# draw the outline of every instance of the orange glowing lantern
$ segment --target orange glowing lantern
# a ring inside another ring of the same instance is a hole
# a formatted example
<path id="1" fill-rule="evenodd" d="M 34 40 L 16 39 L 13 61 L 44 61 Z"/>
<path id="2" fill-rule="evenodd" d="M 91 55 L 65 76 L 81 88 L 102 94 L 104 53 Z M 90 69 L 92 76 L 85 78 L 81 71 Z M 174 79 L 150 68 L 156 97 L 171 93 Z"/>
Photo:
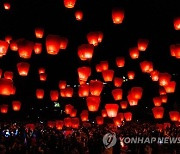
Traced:
<path id="1" fill-rule="evenodd" d="M 119 108 L 118 104 L 107 104 L 106 103 L 105 108 L 107 112 L 108 117 L 116 117 L 117 115 L 118 110 Z"/>
<path id="2" fill-rule="evenodd" d="M 89 96 L 89 85 L 85 84 L 83 84 L 79 86 L 78 91 L 79 97 L 85 97 Z"/>
<path id="3" fill-rule="evenodd" d="M 94 51 L 94 46 L 90 44 L 83 44 L 79 46 L 78 49 L 78 54 L 79 58 L 83 61 L 92 59 L 92 58 Z"/>
<path id="4" fill-rule="evenodd" d="M 118 113 L 117 117 L 122 121 L 124 120 L 124 114 L 122 113 Z"/>
<path id="5" fill-rule="evenodd" d="M 0 105 L 0 111 L 2 114 L 6 114 L 8 111 L 8 105 L 4 104 Z"/>
<path id="6" fill-rule="evenodd" d="M 18 51 L 18 45 L 17 41 L 13 40 L 11 40 L 10 45 L 10 49 L 13 51 Z"/>
<path id="7" fill-rule="evenodd" d="M 8 35 L 5 37 L 5 41 L 9 43 L 9 45 L 12 39 L 12 36 Z"/>
<path id="8" fill-rule="evenodd" d="M 116 63 L 117 67 L 124 67 L 125 63 L 125 58 L 123 57 L 117 57 L 116 59 Z"/>
<path id="9" fill-rule="evenodd" d="M 71 121 L 72 124 L 72 128 L 77 129 L 78 129 L 79 125 L 79 118 L 72 118 Z"/>
<path id="10" fill-rule="evenodd" d="M 41 74 L 45 73 L 45 68 L 41 67 L 38 69 L 38 73 Z"/>
<path id="11" fill-rule="evenodd" d="M 21 62 L 17 64 L 17 68 L 20 76 L 27 76 L 29 71 L 30 65 L 30 64 L 25 62 Z"/>
<path id="12" fill-rule="evenodd" d="M 132 93 L 133 92 L 130 92 L 127 97 L 128 101 L 130 106 L 134 106 L 138 105 L 138 99 L 135 99 Z"/>
<path id="13" fill-rule="evenodd" d="M 59 98 L 59 94 L 58 90 L 52 90 L 51 89 L 50 94 L 51 101 L 57 101 Z"/>
<path id="14" fill-rule="evenodd" d="M 66 81 L 61 80 L 60 82 L 59 80 L 59 89 L 65 89 L 67 84 Z"/>
<path id="15" fill-rule="evenodd" d="M 47 124 L 48 127 L 53 128 L 54 128 L 56 124 L 55 123 L 54 121 L 48 121 Z"/>
<path id="16" fill-rule="evenodd" d="M 169 114 L 171 121 L 178 121 L 180 116 L 180 113 L 177 111 L 170 111 Z"/>
<path id="17" fill-rule="evenodd" d="M 151 70 L 150 74 L 152 81 L 158 81 L 159 79 L 159 72 L 156 70 L 152 71 Z"/>
<path id="18" fill-rule="evenodd" d="M 57 131 L 58 130 L 62 130 L 64 123 L 62 120 L 56 120 L 55 124 L 56 126 Z"/>
<path id="19" fill-rule="evenodd" d="M 19 111 L 21 108 L 21 102 L 16 100 L 17 101 L 12 101 L 12 109 L 15 111 Z"/>
<path id="20" fill-rule="evenodd" d="M 65 88 L 67 89 L 63 89 L 60 91 L 64 90 L 65 92 L 65 97 L 72 97 L 73 95 L 73 88 L 69 87 Z"/>
<path id="21" fill-rule="evenodd" d="M 159 87 L 159 94 L 162 95 L 166 95 L 166 91 L 164 87 Z"/>
<path id="22" fill-rule="evenodd" d="M 71 110 L 70 117 L 76 117 L 77 113 L 77 109 L 72 108 L 74 109 Z"/>
<path id="23" fill-rule="evenodd" d="M 176 30 L 180 30 L 180 17 L 178 17 L 174 19 L 174 29 Z"/>
<path id="24" fill-rule="evenodd" d="M 126 109 L 128 105 L 128 102 L 126 101 L 121 101 L 120 103 L 121 109 Z"/>
<path id="25" fill-rule="evenodd" d="M 71 127 L 72 125 L 72 119 L 68 117 L 69 118 L 64 118 L 64 125 L 67 127 Z"/>
<path id="26" fill-rule="evenodd" d="M 123 99 L 122 98 L 123 94 L 123 90 L 121 89 L 114 89 L 113 91 L 112 89 L 112 94 L 115 101 Z"/>
<path id="27" fill-rule="evenodd" d="M 67 104 L 65 107 L 65 113 L 67 114 L 71 114 L 72 111 L 74 107 L 70 104 Z"/>
<path id="28" fill-rule="evenodd" d="M 159 85 L 162 86 L 167 86 L 169 83 L 171 79 L 171 75 L 167 73 L 159 73 Z"/>
<path id="29" fill-rule="evenodd" d="M 35 43 L 34 48 L 35 55 L 36 54 L 41 54 L 42 50 L 42 43 Z"/>
<path id="30" fill-rule="evenodd" d="M 104 122 L 104 118 L 100 116 L 97 116 L 96 119 L 96 121 L 98 125 L 102 125 Z"/>
<path id="31" fill-rule="evenodd" d="M 157 106 L 161 106 L 162 102 L 162 101 L 161 97 L 155 97 L 153 98 L 154 106 L 159 107 Z"/>
<path id="32" fill-rule="evenodd" d="M 164 108 L 162 107 L 153 107 L 152 110 L 153 114 L 155 119 L 162 119 L 164 115 Z"/>
<path id="33" fill-rule="evenodd" d="M 6 79 L 13 80 L 13 72 L 9 71 L 5 71 L 7 72 L 4 72 L 4 78 Z"/>
<path id="34" fill-rule="evenodd" d="M 45 73 L 41 73 L 40 76 L 40 81 L 46 81 L 47 77 L 47 74 Z"/>
<path id="35" fill-rule="evenodd" d="M 131 88 L 131 93 L 132 97 L 138 100 L 142 98 L 143 90 L 141 87 L 135 87 Z"/>
<path id="36" fill-rule="evenodd" d="M 68 39 L 64 37 L 60 37 L 60 49 L 66 49 L 68 44 Z"/>
<path id="37" fill-rule="evenodd" d="M 118 117 L 114 117 L 113 119 L 113 123 L 114 121 L 115 126 L 120 126 L 122 123 L 121 119 L 117 116 Z"/>
<path id="38" fill-rule="evenodd" d="M 89 32 L 87 35 L 87 39 L 89 44 L 91 44 L 95 46 L 97 46 L 99 42 L 98 43 L 99 33 L 97 32 Z"/>
<path id="39" fill-rule="evenodd" d="M 97 64 L 96 67 L 96 71 L 98 72 L 102 72 L 101 64 Z"/>
<path id="40" fill-rule="evenodd" d="M 176 56 L 175 51 L 176 53 L 175 49 L 176 51 L 176 46 L 177 45 L 174 44 L 170 45 L 170 52 L 171 56 L 175 57 Z"/>
<path id="41" fill-rule="evenodd" d="M 107 112 L 104 108 L 101 112 L 102 117 L 107 117 Z"/>
<path id="42" fill-rule="evenodd" d="M 86 99 L 87 104 L 88 108 L 88 110 L 93 112 L 98 111 L 101 99 L 100 96 L 88 96 Z"/>
<path id="43" fill-rule="evenodd" d="M 118 77 L 115 77 L 114 80 L 114 86 L 117 87 L 121 87 L 123 83 L 123 79 Z"/>
<path id="44" fill-rule="evenodd" d="M 43 99 L 44 97 L 44 90 L 42 89 L 36 89 L 36 95 L 37 99 Z"/>
<path id="45" fill-rule="evenodd" d="M 104 36 L 102 32 L 98 31 L 100 32 L 96 32 L 98 33 L 98 42 L 101 43 L 103 39 L 103 35 Z"/>
<path id="46" fill-rule="evenodd" d="M 124 16 L 124 10 L 123 9 L 115 8 L 112 10 L 112 19 L 114 24 L 121 24 L 123 22 Z"/>
<path id="47" fill-rule="evenodd" d="M 139 57 L 139 51 L 137 47 L 132 47 L 134 48 L 130 48 L 129 51 L 130 57 L 133 59 L 138 59 Z"/>
<path id="48" fill-rule="evenodd" d="M 79 67 L 77 71 L 78 71 L 78 75 L 80 80 L 85 81 L 87 81 L 89 76 L 91 75 L 91 68 L 89 67 L 84 67 L 86 66 L 82 67 Z"/>
<path id="49" fill-rule="evenodd" d="M 108 82 L 113 80 L 114 74 L 114 70 L 104 70 L 106 71 L 102 71 L 102 75 L 105 82 Z"/>
<path id="50" fill-rule="evenodd" d="M 57 35 L 48 35 L 46 38 L 46 49 L 48 54 L 53 55 L 57 55 L 59 53 L 60 43 L 60 37 Z"/>
<path id="51" fill-rule="evenodd" d="M 101 96 L 100 95 L 103 89 L 103 83 L 101 81 L 95 80 L 91 80 L 89 86 L 90 90 L 89 88 L 91 95 L 97 96 Z"/>
<path id="52" fill-rule="evenodd" d="M 176 44 L 175 46 L 175 50 L 174 51 L 175 57 L 179 59 L 180 57 L 180 44 Z"/>
<path id="53" fill-rule="evenodd" d="M 0 57 L 1 57 L 5 55 L 6 55 L 6 54 L 8 50 L 8 46 L 9 46 L 8 42 L 0 40 Z"/>
<path id="54" fill-rule="evenodd" d="M 167 98 L 168 100 L 167 95 L 161 95 L 160 98 L 161 96 L 162 103 L 167 103 Z"/>
<path id="55" fill-rule="evenodd" d="M 176 82 L 174 81 L 170 81 L 168 85 L 166 86 L 164 86 L 166 93 L 174 93 L 175 91 L 176 86 Z"/>
<path id="56" fill-rule="evenodd" d="M 0 95 L 11 95 L 13 93 L 14 89 L 14 88 L 12 80 L 0 78 Z"/>
<path id="57" fill-rule="evenodd" d="M 44 34 L 44 29 L 42 28 L 37 27 L 39 28 L 35 28 L 35 34 L 36 38 L 43 38 Z"/>
<path id="58" fill-rule="evenodd" d="M 135 72 L 133 71 L 128 71 L 127 74 L 129 80 L 133 80 L 135 76 Z"/>
<path id="59" fill-rule="evenodd" d="M 145 51 L 147 49 L 149 42 L 147 39 L 139 39 L 138 42 L 138 50 L 141 51 Z"/>
<path id="60" fill-rule="evenodd" d="M 88 121 L 88 111 L 87 110 L 83 110 L 81 114 L 80 113 L 81 121 L 84 121 L 82 122 L 87 121 Z"/>
<path id="61" fill-rule="evenodd" d="M 102 71 L 108 70 L 109 66 L 108 61 L 101 61 L 100 63 Z"/>
<path id="62" fill-rule="evenodd" d="M 153 71 L 153 63 L 149 61 L 144 61 L 140 63 L 140 66 L 143 73 L 149 73 Z"/>
<path id="63" fill-rule="evenodd" d="M 74 8 L 75 4 L 76 4 L 76 0 L 64 0 L 64 6 L 67 8 Z"/>
<path id="64" fill-rule="evenodd" d="M 79 10 L 78 9 L 75 13 L 75 17 L 77 21 L 81 21 L 83 18 L 83 12 Z"/>
<path id="65" fill-rule="evenodd" d="M 124 112 L 124 117 L 126 121 L 131 121 L 132 119 L 132 113 L 130 112 L 126 112 L 125 114 Z"/>
<path id="66" fill-rule="evenodd" d="M 7 2 L 5 2 L 4 5 L 4 9 L 6 10 L 10 10 L 11 6 L 11 4 Z"/>

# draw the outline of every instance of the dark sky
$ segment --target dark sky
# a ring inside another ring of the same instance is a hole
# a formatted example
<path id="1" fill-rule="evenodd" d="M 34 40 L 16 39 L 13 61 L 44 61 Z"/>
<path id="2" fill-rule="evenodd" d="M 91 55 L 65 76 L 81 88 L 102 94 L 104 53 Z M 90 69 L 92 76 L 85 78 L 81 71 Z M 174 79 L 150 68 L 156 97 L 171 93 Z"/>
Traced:
<path id="1" fill-rule="evenodd" d="M 59 111 L 54 113 L 53 104 L 50 100 L 49 93 L 50 89 L 58 89 L 58 84 L 59 80 L 67 80 L 67 83 L 71 85 L 78 84 L 77 69 L 80 66 L 91 66 L 93 70 L 90 80 L 97 78 L 102 80 L 102 77 L 95 72 L 95 65 L 102 60 L 108 60 L 110 64 L 110 68 L 115 70 L 115 76 L 125 76 L 128 70 L 133 70 L 137 72 L 137 77 L 134 82 L 127 83 L 123 88 L 126 92 L 133 86 L 141 86 L 145 89 L 143 98 L 140 102 L 138 107 L 133 108 L 128 108 L 127 111 L 132 111 L 137 119 L 143 117 L 145 113 L 147 118 L 152 116 L 151 109 L 153 105 L 152 101 L 152 97 L 158 95 L 158 85 L 152 82 L 147 75 L 141 73 L 139 66 L 139 62 L 146 60 L 154 61 L 154 68 L 162 72 L 168 72 L 174 76 L 171 78 L 177 82 L 177 86 L 175 94 L 168 95 L 169 99 L 168 104 L 164 106 L 167 108 L 166 116 L 168 116 L 168 110 L 178 109 L 174 107 L 179 103 L 179 86 L 180 82 L 179 60 L 170 56 L 169 45 L 180 42 L 180 31 L 174 31 L 173 22 L 174 17 L 180 16 L 178 0 L 145 0 L 141 1 L 131 0 L 77 0 L 75 8 L 71 9 L 64 8 L 63 0 L 9 0 L 12 8 L 8 11 L 3 9 L 3 2 L 6 0 L 1 0 L 0 5 L 0 38 L 2 41 L 7 34 L 12 35 L 13 39 L 24 38 L 37 42 L 34 33 L 34 27 L 43 27 L 45 30 L 45 36 L 40 42 L 45 42 L 45 38 L 49 34 L 56 34 L 62 36 L 67 37 L 69 41 L 67 49 L 62 51 L 56 56 L 52 56 L 47 54 L 44 43 L 42 55 L 37 55 L 33 54 L 31 59 L 27 60 L 21 59 L 17 53 L 9 50 L 6 56 L 0 59 L 0 68 L 4 70 L 9 70 L 14 72 L 14 82 L 17 89 L 17 95 L 8 97 L 0 96 L 0 104 L 11 104 L 11 100 L 18 99 L 22 102 L 22 109 L 18 114 L 11 111 L 6 115 L 0 115 L 0 119 L 22 118 L 23 119 L 36 119 L 40 116 L 40 119 L 55 118 L 59 118 Z M 87 43 L 86 34 L 91 31 L 102 31 L 104 35 L 103 41 L 99 46 L 95 48 L 95 53 L 91 62 L 81 62 L 77 55 L 77 47 L 83 43 Z M 129 58 L 128 48 L 136 46 L 138 38 L 147 38 L 150 42 L 147 51 L 141 54 L 139 60 L 134 60 Z M 125 17 L 123 23 L 119 25 L 113 25 L 111 17 L 111 12 L 114 7 L 122 7 L 125 11 Z M 62 109 L 66 102 L 74 104 L 80 111 L 87 108 L 85 100 L 77 98 L 77 88 L 73 99 L 60 99 Z M 16 64 L 22 61 L 28 61 L 31 65 L 28 77 L 22 77 L 17 74 Z M 111 95 L 112 85 L 103 90 L 107 94 L 102 96 L 101 108 L 106 103 L 114 101 Z M 48 79 L 46 83 L 39 82 L 38 69 L 41 66 L 46 68 Z M 122 69 L 118 69 L 115 64 L 115 58 L 118 56 L 125 56 L 126 60 L 126 67 Z M 42 101 L 37 101 L 35 94 L 36 88 L 45 88 L 45 99 Z M 83 20 L 79 22 L 75 20 L 74 13 L 78 9 L 82 10 L 84 14 Z M 144 109 L 147 105 L 148 109 Z M 43 111 L 38 110 L 43 109 Z"/>

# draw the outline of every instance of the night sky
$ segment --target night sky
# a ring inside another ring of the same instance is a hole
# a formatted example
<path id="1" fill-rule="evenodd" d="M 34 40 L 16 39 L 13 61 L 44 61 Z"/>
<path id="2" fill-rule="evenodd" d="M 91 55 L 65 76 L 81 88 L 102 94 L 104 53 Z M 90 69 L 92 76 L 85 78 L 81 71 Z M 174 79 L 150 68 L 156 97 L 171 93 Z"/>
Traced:
<path id="1" fill-rule="evenodd" d="M 87 108 L 85 99 L 78 97 L 77 87 L 74 88 L 74 93 L 73 98 L 59 98 L 61 108 L 55 109 L 49 95 L 50 90 L 58 90 L 58 84 L 59 80 L 66 80 L 68 85 L 72 87 L 78 84 L 78 79 L 77 68 L 81 66 L 90 66 L 92 69 L 92 74 L 88 81 L 92 79 L 98 79 L 103 81 L 102 75 L 95 70 L 95 65 L 101 61 L 105 60 L 109 61 L 109 68 L 115 70 L 115 76 L 122 77 L 127 75 L 127 71 L 132 70 L 136 72 L 135 80 L 123 83 L 122 89 L 124 89 L 123 100 L 126 100 L 128 90 L 133 86 L 141 86 L 144 90 L 142 99 L 139 101 L 139 105 L 134 107 L 129 107 L 124 111 L 131 111 L 133 114 L 133 119 L 153 120 L 153 115 L 151 110 L 153 106 L 152 98 L 158 95 L 159 88 L 158 83 L 152 82 L 149 75 L 142 73 L 139 64 L 143 60 L 153 61 L 154 68 L 162 72 L 169 72 L 172 76 L 172 80 L 176 82 L 176 91 L 172 94 L 168 94 L 168 103 L 162 106 L 166 108 L 164 121 L 169 119 L 168 111 L 173 110 L 180 110 L 179 102 L 180 100 L 180 88 L 179 90 L 180 82 L 179 59 L 170 56 L 170 44 L 180 43 L 180 31 L 175 31 L 173 23 L 174 18 L 180 16 L 178 0 L 167 0 L 163 1 L 151 0 L 136 1 L 130 0 L 77 0 L 75 7 L 71 10 L 64 7 L 63 0 L 8 0 L 11 4 L 11 10 L 5 10 L 2 3 L 6 0 L 1 0 L 0 5 L 0 40 L 4 40 L 6 35 L 11 35 L 14 40 L 22 38 L 36 42 L 43 42 L 43 54 L 37 55 L 33 53 L 31 59 L 24 59 L 20 58 L 17 52 L 14 52 L 9 49 L 6 55 L 0 58 L 0 67 L 3 71 L 13 71 L 14 75 L 14 84 L 17 90 L 15 96 L 4 96 L 0 95 L 0 104 L 9 104 L 9 112 L 5 115 L 0 114 L 0 121 L 9 120 L 39 120 L 62 119 L 68 115 L 61 114 L 60 110 L 64 110 L 64 105 L 68 103 L 73 104 L 78 111 L 78 116 L 81 111 Z M 87 33 L 92 31 L 101 31 L 104 35 L 103 41 L 95 49 L 93 57 L 91 61 L 81 61 L 77 54 L 78 45 L 88 43 L 86 37 Z M 45 39 L 48 34 L 53 34 L 68 38 L 68 44 L 67 49 L 61 51 L 55 56 L 47 54 L 45 43 Z M 141 52 L 139 59 L 132 60 L 129 55 L 129 48 L 137 46 L 137 40 L 140 38 L 145 38 L 149 40 L 149 45 L 146 52 Z M 103 108 L 106 103 L 119 103 L 120 101 L 114 101 L 110 91 L 114 88 L 112 83 L 108 83 L 103 90 L 101 99 L 102 99 L 99 111 Z M 112 8 L 123 8 L 125 12 L 125 16 L 122 24 L 116 25 L 112 23 Z M 30 70 L 27 77 L 22 77 L 18 75 L 16 64 L 23 61 L 30 63 Z M 12 100 L 20 100 L 23 104 L 20 112 L 12 112 L 11 105 Z M 45 67 L 48 76 L 46 83 L 39 80 L 38 67 Z M 125 56 L 126 63 L 124 68 L 118 68 L 115 62 L 116 56 Z M 35 27 L 40 27 L 44 28 L 45 32 L 43 39 L 36 39 L 34 32 Z M 35 92 L 37 88 L 41 88 L 45 89 L 45 96 L 43 100 L 37 100 Z M 83 21 L 76 21 L 74 14 L 76 10 L 82 10 L 84 14 Z M 100 115 L 100 112 L 95 113 L 90 113 L 90 118 L 94 118 L 96 115 Z M 119 111 L 122 112 L 121 108 Z"/>

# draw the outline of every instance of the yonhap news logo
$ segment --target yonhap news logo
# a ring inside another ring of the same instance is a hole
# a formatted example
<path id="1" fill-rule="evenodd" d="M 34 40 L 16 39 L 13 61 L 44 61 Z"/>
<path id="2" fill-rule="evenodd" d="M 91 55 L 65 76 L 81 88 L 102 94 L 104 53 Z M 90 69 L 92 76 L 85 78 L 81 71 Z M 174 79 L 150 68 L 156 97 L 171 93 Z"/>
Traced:
<path id="1" fill-rule="evenodd" d="M 110 148 L 115 145 L 117 141 L 116 134 L 114 133 L 108 133 L 104 135 L 103 140 L 104 145 L 106 149 Z"/>

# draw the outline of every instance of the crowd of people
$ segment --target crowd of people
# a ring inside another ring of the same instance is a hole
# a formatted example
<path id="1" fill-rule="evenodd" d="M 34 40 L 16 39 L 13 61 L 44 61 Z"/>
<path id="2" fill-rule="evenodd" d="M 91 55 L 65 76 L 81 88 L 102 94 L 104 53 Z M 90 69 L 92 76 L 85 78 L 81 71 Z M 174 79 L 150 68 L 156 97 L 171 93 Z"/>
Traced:
<path id="1" fill-rule="evenodd" d="M 47 153 L 54 154 L 52 153 L 69 154 L 108 154 L 115 153 L 113 154 L 128 153 L 134 153 L 132 154 L 141 153 L 143 154 L 148 153 L 148 154 L 153 153 L 157 154 L 160 153 L 180 153 L 180 148 L 178 143 L 174 144 L 163 144 L 159 143 L 149 144 L 123 144 L 121 138 L 125 137 L 133 137 L 139 136 L 148 137 L 180 137 L 180 127 L 176 125 L 172 124 L 166 128 L 160 129 L 156 125 L 149 123 L 145 123 L 129 122 L 131 123 L 126 123 L 119 127 L 115 127 L 112 125 L 101 125 L 99 126 L 95 124 L 83 125 L 77 129 L 63 128 L 62 130 L 58 130 L 55 128 L 50 128 L 45 124 L 36 124 L 36 127 L 33 129 L 27 129 L 24 124 L 0 124 L 0 154 L 7 153 L 18 153 L 16 154 L 25 153 L 31 153 L 35 154 L 37 153 L 42 154 Z M 108 133 L 112 133 L 112 132 L 116 134 L 117 142 L 113 147 L 106 148 L 103 142 L 103 136 Z"/>

